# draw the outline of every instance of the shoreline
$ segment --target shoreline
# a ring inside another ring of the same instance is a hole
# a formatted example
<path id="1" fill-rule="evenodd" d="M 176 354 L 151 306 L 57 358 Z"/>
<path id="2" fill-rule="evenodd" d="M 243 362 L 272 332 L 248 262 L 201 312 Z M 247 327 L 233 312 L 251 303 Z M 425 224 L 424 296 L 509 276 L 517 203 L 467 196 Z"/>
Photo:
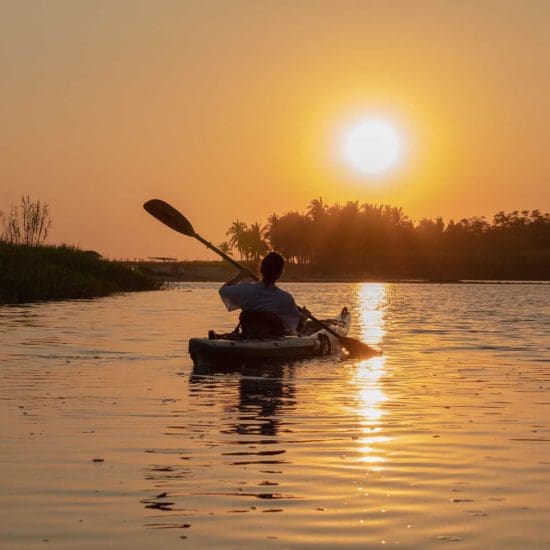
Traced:
<path id="1" fill-rule="evenodd" d="M 550 279 L 539 278 L 505 279 L 507 278 L 467 277 L 460 278 L 400 276 L 374 276 L 370 275 L 338 276 L 309 275 L 305 273 L 307 267 L 291 264 L 287 269 L 281 280 L 282 283 L 390 283 L 413 284 L 516 284 L 520 283 L 539 284 L 550 284 Z M 212 282 L 223 283 L 235 275 L 236 269 L 224 262 L 218 261 L 186 261 L 164 262 L 124 262 L 130 267 L 136 267 L 156 280 L 163 283 L 184 282 Z M 252 270 L 258 271 L 251 262 L 242 262 L 245 266 Z"/>
<path id="2" fill-rule="evenodd" d="M 509 285 L 520 284 L 543 285 L 550 285 L 550 280 L 501 280 L 497 279 L 491 280 L 434 280 L 412 279 L 360 279 L 326 278 L 322 279 L 318 278 L 291 279 L 284 278 L 279 281 L 282 283 L 343 283 L 355 283 L 360 284 L 364 283 L 383 284 L 426 284 L 430 285 L 443 284 L 472 284 L 479 285 L 498 284 Z M 224 283 L 225 279 L 207 279 L 168 279 L 158 279 L 164 283 Z"/>
<path id="3" fill-rule="evenodd" d="M 77 299 L 87 299 L 127 292 L 162 289 L 171 283 L 224 283 L 233 277 L 238 270 L 223 261 L 128 261 L 104 260 L 99 254 L 65 246 L 53 246 L 31 247 L 3 244 L 0 254 L 5 263 L 2 275 L 2 291 L 0 295 L 0 305 L 9 305 Z M 513 279 L 480 277 L 476 278 L 426 277 L 407 274 L 400 275 L 363 273 L 346 276 L 332 276 L 308 273 L 311 268 L 303 265 L 289 264 L 280 283 L 341 284 L 351 283 L 402 284 L 430 284 L 449 285 L 472 284 L 519 284 L 542 285 L 550 284 L 550 279 L 538 278 Z M 257 266 L 251 262 L 242 262 L 249 270 L 256 271 Z"/>

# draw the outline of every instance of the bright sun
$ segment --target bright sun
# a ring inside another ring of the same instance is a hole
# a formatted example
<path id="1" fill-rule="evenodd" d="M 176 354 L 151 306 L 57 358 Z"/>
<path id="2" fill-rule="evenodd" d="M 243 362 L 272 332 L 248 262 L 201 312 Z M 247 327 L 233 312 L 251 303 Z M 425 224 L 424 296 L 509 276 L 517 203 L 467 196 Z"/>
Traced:
<path id="1" fill-rule="evenodd" d="M 371 175 L 380 174 L 396 166 L 400 158 L 401 150 L 401 140 L 395 128 L 389 123 L 382 119 L 366 118 L 348 130 L 344 136 L 342 151 L 343 157 L 347 163 L 359 172 Z"/>

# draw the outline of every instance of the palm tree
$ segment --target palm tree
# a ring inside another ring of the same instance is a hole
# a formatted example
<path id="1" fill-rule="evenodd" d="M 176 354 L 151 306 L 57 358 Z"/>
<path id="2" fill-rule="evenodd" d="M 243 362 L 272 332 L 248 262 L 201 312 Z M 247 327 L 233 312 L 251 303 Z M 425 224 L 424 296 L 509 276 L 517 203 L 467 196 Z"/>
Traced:
<path id="1" fill-rule="evenodd" d="M 323 201 L 322 196 L 318 199 L 313 199 L 309 204 L 307 211 L 307 215 L 314 221 L 319 221 L 326 214 L 327 208 Z"/>
<path id="2" fill-rule="evenodd" d="M 226 235 L 230 237 L 229 244 L 232 248 L 236 248 L 239 252 L 241 261 L 244 249 L 244 236 L 246 232 L 247 228 L 246 223 L 242 222 L 238 219 L 233 222 L 229 229 L 227 230 Z"/>
<path id="3" fill-rule="evenodd" d="M 268 247 L 264 238 L 266 233 L 266 228 L 262 226 L 257 222 L 250 226 L 250 227 L 247 231 L 247 251 L 251 259 L 256 260 L 256 261 L 267 251 Z"/>
<path id="4" fill-rule="evenodd" d="M 348 201 L 345 205 L 343 209 L 345 212 L 347 216 L 355 216 L 359 214 L 360 210 L 359 202 L 357 201 Z"/>

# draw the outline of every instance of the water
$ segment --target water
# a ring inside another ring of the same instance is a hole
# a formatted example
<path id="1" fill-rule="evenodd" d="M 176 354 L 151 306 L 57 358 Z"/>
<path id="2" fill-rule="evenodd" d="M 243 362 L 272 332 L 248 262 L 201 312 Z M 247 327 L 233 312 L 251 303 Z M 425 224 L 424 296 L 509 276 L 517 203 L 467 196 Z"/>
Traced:
<path id="1" fill-rule="evenodd" d="M 194 371 L 186 350 L 188 337 L 206 334 L 209 328 L 231 329 L 236 317 L 225 312 L 213 284 L 180 284 L 167 291 L 125 295 L 112 298 L 0 308 L 0 411 L 1 417 L 0 546 L 7 548 L 378 548 L 396 544 L 404 548 L 550 548 L 550 285 L 286 284 L 301 305 L 322 316 L 335 314 L 343 304 L 350 306 L 355 318 L 351 335 L 384 349 L 384 356 L 358 362 L 327 358 L 253 371 L 205 374 Z"/>

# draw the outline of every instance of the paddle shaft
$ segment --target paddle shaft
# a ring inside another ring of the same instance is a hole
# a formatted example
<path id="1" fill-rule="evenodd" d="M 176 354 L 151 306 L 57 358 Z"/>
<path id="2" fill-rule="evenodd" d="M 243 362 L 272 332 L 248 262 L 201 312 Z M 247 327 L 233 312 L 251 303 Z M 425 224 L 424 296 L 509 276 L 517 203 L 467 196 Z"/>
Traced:
<path id="1" fill-rule="evenodd" d="M 193 236 L 207 247 L 227 261 L 235 267 L 250 274 L 257 282 L 259 279 L 253 272 L 226 254 L 224 253 L 211 243 L 196 233 Z"/>
<path id="2" fill-rule="evenodd" d="M 344 338 L 336 332 L 329 326 L 314 316 L 310 312 L 306 310 L 306 314 L 308 318 L 315 322 L 319 325 L 325 330 L 340 340 L 340 339 Z"/>

